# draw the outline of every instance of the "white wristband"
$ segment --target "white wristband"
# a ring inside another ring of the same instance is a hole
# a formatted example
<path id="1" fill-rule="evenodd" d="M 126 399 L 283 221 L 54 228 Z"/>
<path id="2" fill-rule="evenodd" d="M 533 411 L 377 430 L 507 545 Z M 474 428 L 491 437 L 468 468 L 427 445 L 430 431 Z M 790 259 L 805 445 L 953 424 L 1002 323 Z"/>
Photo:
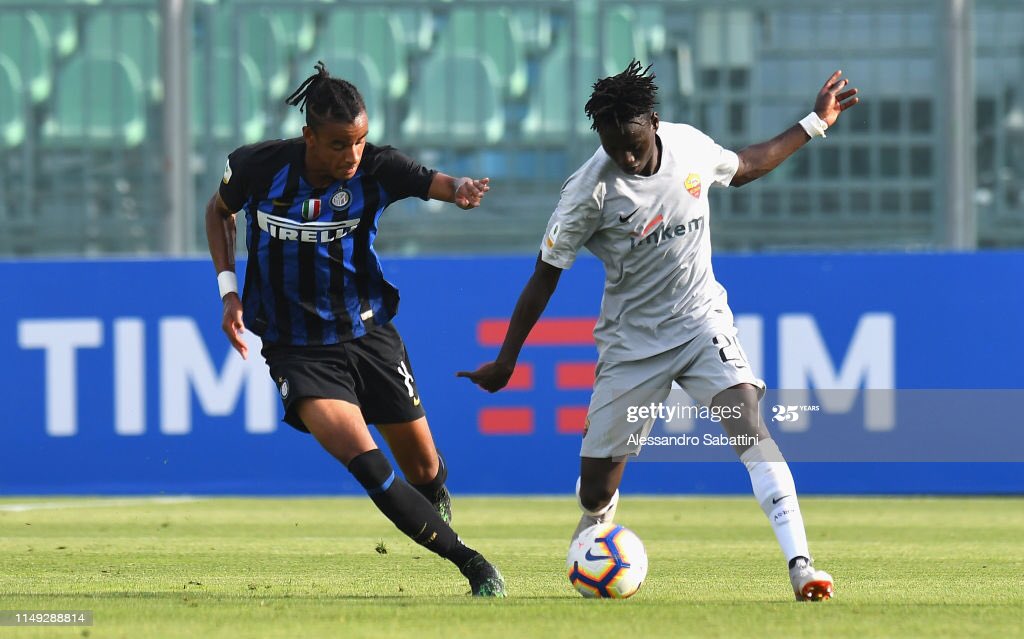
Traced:
<path id="1" fill-rule="evenodd" d="M 237 277 L 234 271 L 223 271 L 218 274 L 217 279 L 221 299 L 229 293 L 238 293 Z"/>
<path id="2" fill-rule="evenodd" d="M 825 132 L 829 126 L 813 111 L 799 121 L 799 124 L 812 139 L 816 137 L 826 137 Z"/>

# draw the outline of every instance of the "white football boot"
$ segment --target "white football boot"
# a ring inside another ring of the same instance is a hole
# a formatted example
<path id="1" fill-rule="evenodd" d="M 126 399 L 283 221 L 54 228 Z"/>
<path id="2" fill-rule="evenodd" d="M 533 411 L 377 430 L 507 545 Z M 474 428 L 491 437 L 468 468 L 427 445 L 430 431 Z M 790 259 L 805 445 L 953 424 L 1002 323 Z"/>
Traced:
<path id="1" fill-rule="evenodd" d="M 819 601 L 831 599 L 834 589 L 832 577 L 827 572 L 815 569 L 812 561 L 808 561 L 802 558 L 798 558 L 793 567 L 789 570 L 792 586 L 797 601 Z"/>

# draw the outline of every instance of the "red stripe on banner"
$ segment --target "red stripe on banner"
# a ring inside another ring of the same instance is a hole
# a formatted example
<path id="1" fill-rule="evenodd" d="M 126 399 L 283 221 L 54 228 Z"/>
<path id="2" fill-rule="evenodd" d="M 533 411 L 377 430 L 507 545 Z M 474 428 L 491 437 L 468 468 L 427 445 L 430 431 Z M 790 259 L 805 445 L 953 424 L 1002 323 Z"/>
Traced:
<path id="1" fill-rule="evenodd" d="M 526 346 L 581 345 L 594 345 L 593 330 L 596 323 L 596 318 L 559 318 L 538 321 L 526 341 Z M 502 345 L 509 324 L 508 320 L 483 320 L 478 323 L 477 330 L 478 343 L 483 346 L 498 346 Z"/>
<path id="2" fill-rule="evenodd" d="M 519 435 L 532 434 L 534 427 L 534 414 L 532 408 L 486 408 L 480 410 L 478 414 L 478 427 L 481 433 L 488 435 Z"/>
<path id="3" fill-rule="evenodd" d="M 558 433 L 563 434 L 579 434 L 583 432 L 586 422 L 588 411 L 588 407 L 561 407 L 557 409 L 556 420 L 556 428 Z"/>
<path id="4" fill-rule="evenodd" d="M 593 387 L 596 375 L 596 362 L 561 362 L 556 364 L 555 382 L 558 389 L 563 390 L 571 390 L 590 389 Z"/>
<path id="5" fill-rule="evenodd" d="M 533 364 L 517 364 L 517 365 L 505 388 L 507 390 L 527 390 L 532 389 L 534 384 L 533 369 Z"/>

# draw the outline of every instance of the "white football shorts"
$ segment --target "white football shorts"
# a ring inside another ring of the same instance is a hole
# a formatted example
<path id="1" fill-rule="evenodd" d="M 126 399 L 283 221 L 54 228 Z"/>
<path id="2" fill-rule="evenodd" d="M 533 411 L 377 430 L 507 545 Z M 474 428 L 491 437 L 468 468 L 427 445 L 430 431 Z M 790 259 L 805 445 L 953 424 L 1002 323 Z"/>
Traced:
<path id="1" fill-rule="evenodd" d="M 663 403 L 668 396 L 674 381 L 692 398 L 703 406 L 710 407 L 713 399 L 718 393 L 740 384 L 751 384 L 757 387 L 759 399 L 763 397 L 766 389 L 764 381 L 756 377 L 737 338 L 737 331 L 731 323 L 717 323 L 692 340 L 663 353 L 637 361 L 613 362 L 598 361 L 595 385 L 589 408 L 580 456 L 596 458 L 623 458 L 637 455 L 640 450 L 638 439 L 647 435 L 655 422 L 655 418 L 639 419 L 627 420 L 630 408 Z"/>

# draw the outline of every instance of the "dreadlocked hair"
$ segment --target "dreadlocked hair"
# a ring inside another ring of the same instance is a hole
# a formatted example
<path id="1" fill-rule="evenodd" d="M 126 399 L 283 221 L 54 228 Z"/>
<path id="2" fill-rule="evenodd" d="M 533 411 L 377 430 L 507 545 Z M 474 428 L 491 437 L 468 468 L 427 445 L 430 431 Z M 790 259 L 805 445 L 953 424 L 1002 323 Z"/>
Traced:
<path id="1" fill-rule="evenodd" d="M 585 107 L 586 114 L 592 121 L 592 129 L 596 130 L 607 125 L 613 125 L 620 129 L 627 123 L 639 117 L 652 114 L 658 88 L 654 82 L 656 76 L 652 73 L 648 75 L 651 65 L 643 68 L 640 62 L 633 59 L 625 70 L 616 75 L 598 80 L 593 86 L 593 92 Z"/>
<path id="2" fill-rule="evenodd" d="M 315 129 L 328 121 L 352 123 L 360 113 L 365 111 L 365 103 L 357 88 L 345 79 L 331 77 L 322 61 L 318 61 L 315 67 L 316 73 L 307 78 L 286 100 L 287 105 L 299 106 L 300 112 L 305 112 L 307 125 Z"/>

